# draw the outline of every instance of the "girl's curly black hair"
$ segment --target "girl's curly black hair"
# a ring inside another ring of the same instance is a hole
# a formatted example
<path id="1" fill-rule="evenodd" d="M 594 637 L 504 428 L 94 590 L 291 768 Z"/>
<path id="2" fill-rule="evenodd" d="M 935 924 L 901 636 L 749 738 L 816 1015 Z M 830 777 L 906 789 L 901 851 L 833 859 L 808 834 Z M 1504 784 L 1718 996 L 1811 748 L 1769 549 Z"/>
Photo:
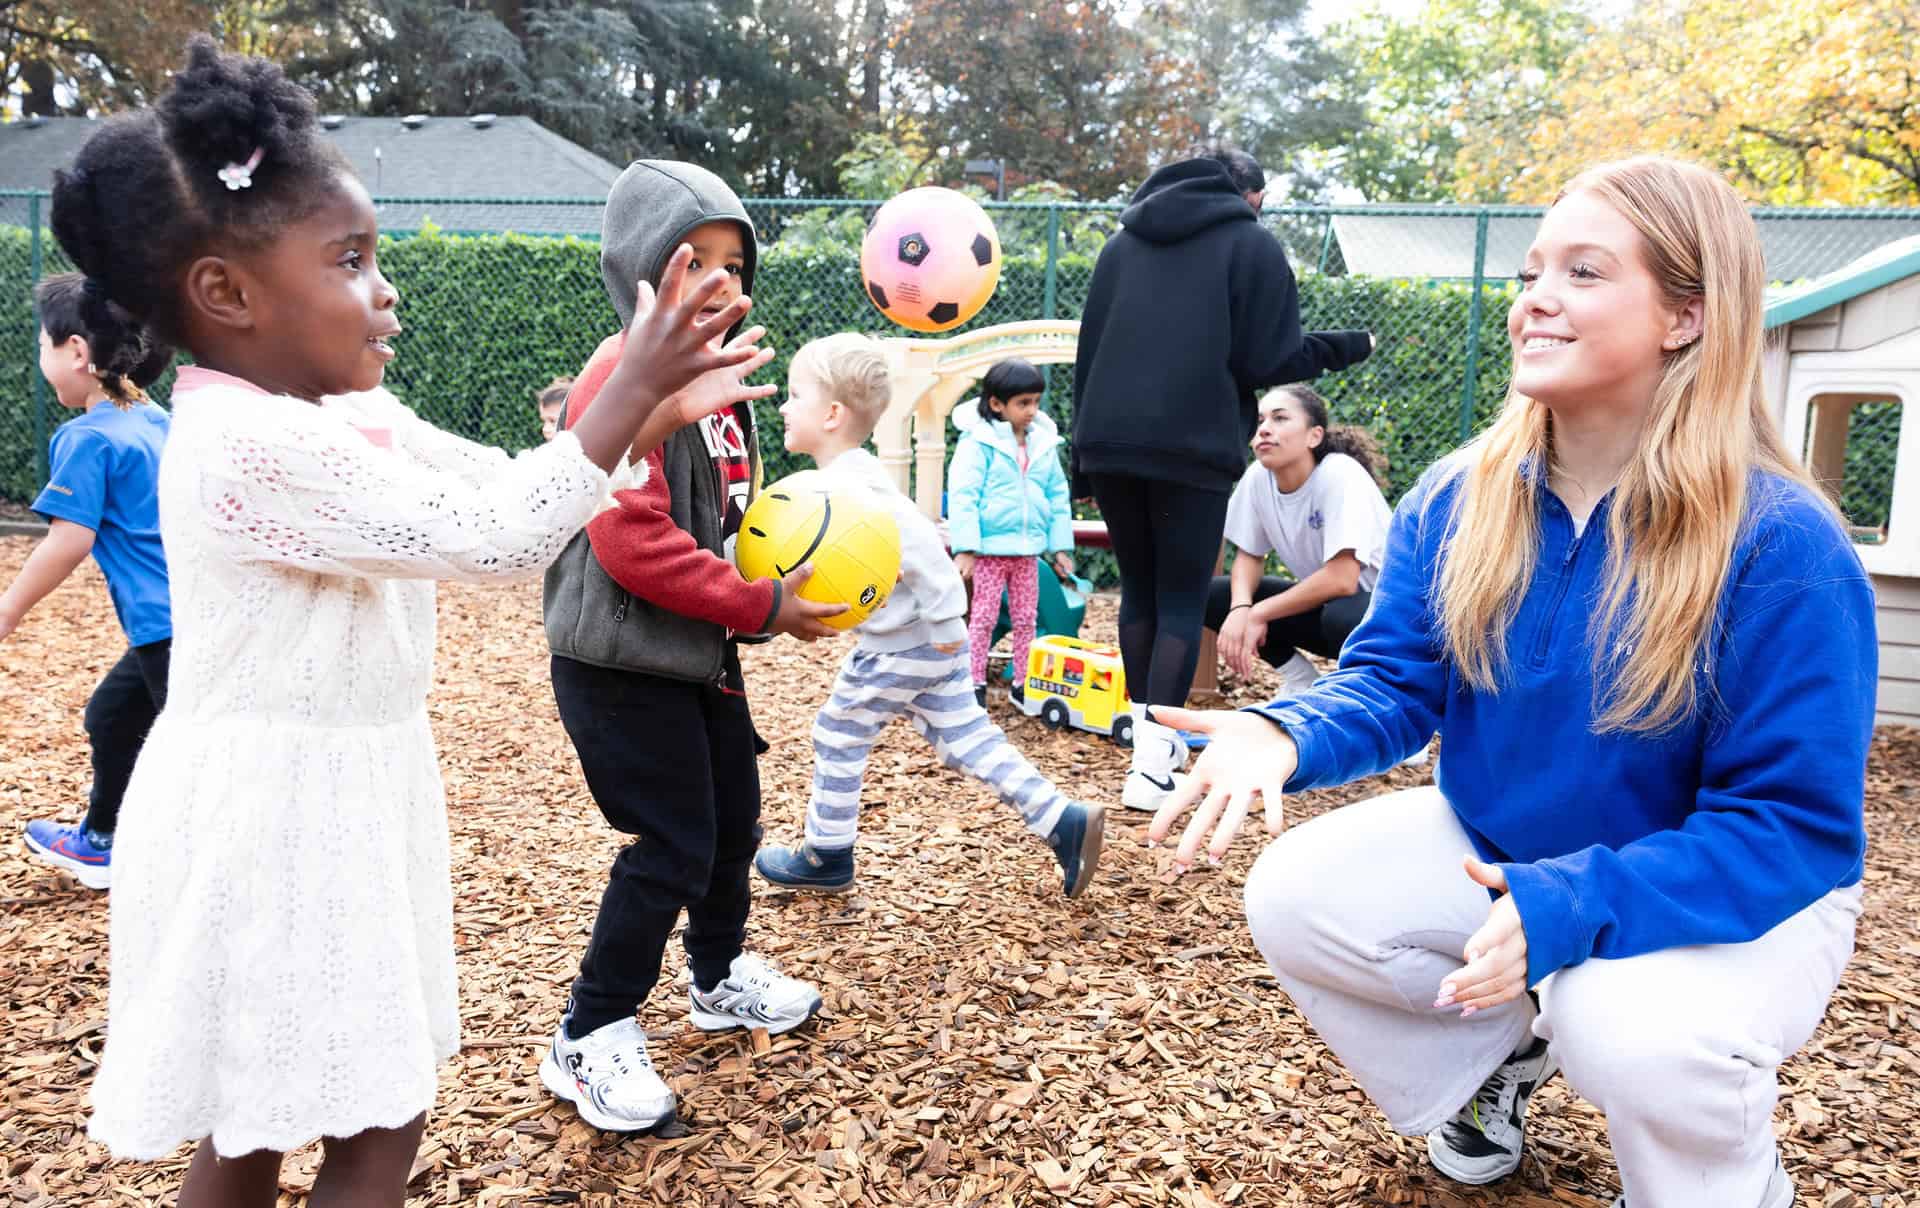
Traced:
<path id="1" fill-rule="evenodd" d="M 333 195 L 334 181 L 350 168 L 336 147 L 318 132 L 314 99 L 271 62 L 222 52 L 210 37 L 198 34 L 188 43 L 186 64 L 155 107 L 111 119 L 84 144 L 70 169 L 55 173 L 51 221 L 54 234 L 84 279 L 78 316 L 101 374 L 151 380 L 163 370 L 184 333 L 180 294 L 186 269 L 198 256 L 259 248 Z M 249 187 L 229 188 L 221 169 L 247 161 L 259 151 Z"/>

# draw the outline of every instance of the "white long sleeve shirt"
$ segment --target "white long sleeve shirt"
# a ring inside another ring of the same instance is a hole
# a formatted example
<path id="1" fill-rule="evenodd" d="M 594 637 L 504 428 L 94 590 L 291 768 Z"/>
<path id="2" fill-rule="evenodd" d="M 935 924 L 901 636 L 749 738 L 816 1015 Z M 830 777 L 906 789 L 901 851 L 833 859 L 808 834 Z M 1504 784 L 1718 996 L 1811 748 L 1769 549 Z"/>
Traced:
<path id="1" fill-rule="evenodd" d="M 883 501 L 898 525 L 901 548 L 900 580 L 885 605 L 860 626 L 858 647 L 870 652 L 898 652 L 926 645 L 964 642 L 968 636 L 966 588 L 933 522 L 896 488 L 878 459 L 865 448 L 854 448 L 819 467 L 839 485 L 866 488 Z"/>

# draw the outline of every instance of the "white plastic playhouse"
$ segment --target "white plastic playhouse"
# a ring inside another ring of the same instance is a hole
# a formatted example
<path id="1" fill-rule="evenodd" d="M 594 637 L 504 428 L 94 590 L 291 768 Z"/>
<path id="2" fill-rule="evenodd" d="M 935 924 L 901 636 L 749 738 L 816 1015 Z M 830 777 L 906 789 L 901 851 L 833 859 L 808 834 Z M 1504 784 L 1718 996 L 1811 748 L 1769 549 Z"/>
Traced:
<path id="1" fill-rule="evenodd" d="M 1768 390 L 1787 441 L 1819 478 L 1830 485 L 1852 512 L 1859 554 L 1876 587 L 1880 654 L 1877 722 L 1920 726 L 1920 236 L 1892 243 L 1830 274 L 1779 294 L 1767 305 L 1766 322 L 1772 332 L 1766 369 Z"/>

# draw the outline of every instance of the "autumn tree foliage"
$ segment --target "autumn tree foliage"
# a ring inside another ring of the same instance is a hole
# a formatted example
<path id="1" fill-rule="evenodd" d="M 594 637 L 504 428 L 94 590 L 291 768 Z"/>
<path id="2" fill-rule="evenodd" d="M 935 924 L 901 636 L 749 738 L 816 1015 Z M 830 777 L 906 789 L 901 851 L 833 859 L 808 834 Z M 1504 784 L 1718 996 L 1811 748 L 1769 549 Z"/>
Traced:
<path id="1" fill-rule="evenodd" d="M 1456 157 L 1453 191 L 1462 198 L 1541 201 L 1586 164 L 1652 150 L 1689 156 L 1722 170 L 1753 200 L 1773 204 L 1920 205 L 1920 8 L 1910 0 L 1686 0 L 1648 6 L 1578 48 L 1557 76 L 1549 109 L 1524 133 L 1495 127 L 1468 128 Z"/>

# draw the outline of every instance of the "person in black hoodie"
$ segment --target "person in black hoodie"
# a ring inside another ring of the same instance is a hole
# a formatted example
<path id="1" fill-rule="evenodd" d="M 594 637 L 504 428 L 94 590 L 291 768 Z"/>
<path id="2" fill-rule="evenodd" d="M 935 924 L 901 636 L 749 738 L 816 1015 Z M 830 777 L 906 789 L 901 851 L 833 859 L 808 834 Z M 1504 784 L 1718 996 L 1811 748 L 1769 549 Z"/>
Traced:
<path id="1" fill-rule="evenodd" d="M 1266 181 L 1259 165 L 1243 151 L 1217 150 L 1161 167 L 1139 188 L 1098 260 L 1083 314 L 1075 367 L 1072 448 L 1075 495 L 1092 494 L 1108 527 L 1121 578 L 1120 643 L 1130 696 L 1146 708 L 1136 717 L 1133 762 L 1121 798 L 1128 807 L 1155 811 L 1170 793 L 1188 750 L 1177 732 L 1150 720 L 1151 706 L 1183 706 L 1196 668 L 1204 610 L 1231 490 L 1242 473 L 1260 389 L 1301 381 L 1360 362 L 1371 352 L 1372 337 L 1365 331 L 1302 332 L 1296 283 L 1282 247 L 1257 221 Z"/>

